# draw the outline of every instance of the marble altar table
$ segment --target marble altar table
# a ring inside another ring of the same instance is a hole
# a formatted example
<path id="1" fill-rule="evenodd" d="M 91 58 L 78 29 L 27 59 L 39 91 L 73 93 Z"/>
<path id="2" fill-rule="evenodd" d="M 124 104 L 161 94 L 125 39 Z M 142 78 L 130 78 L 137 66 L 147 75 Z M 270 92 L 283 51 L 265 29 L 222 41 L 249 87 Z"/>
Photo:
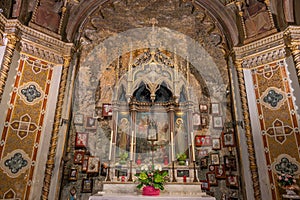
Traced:
<path id="1" fill-rule="evenodd" d="M 147 199 L 170 200 L 217 200 L 213 197 L 209 196 L 204 192 L 201 191 L 200 182 L 196 183 L 187 183 L 183 184 L 177 183 L 169 183 L 165 185 L 165 190 L 161 192 L 159 196 L 145 196 L 141 194 L 141 191 L 136 188 L 136 184 L 132 183 L 124 182 L 126 183 L 121 183 L 105 182 L 103 185 L 103 191 L 100 191 L 92 196 L 89 197 L 89 200 L 140 200 Z"/>
<path id="2" fill-rule="evenodd" d="M 158 196 L 147 196 L 141 195 L 135 194 L 137 195 L 131 194 L 133 195 L 127 194 L 109 194 L 105 195 L 97 195 L 91 196 L 90 195 L 89 200 L 135 200 L 150 199 L 169 200 L 217 200 L 213 197 L 209 196 L 200 196 L 202 197 L 194 196 L 177 196 L 162 194 Z"/>

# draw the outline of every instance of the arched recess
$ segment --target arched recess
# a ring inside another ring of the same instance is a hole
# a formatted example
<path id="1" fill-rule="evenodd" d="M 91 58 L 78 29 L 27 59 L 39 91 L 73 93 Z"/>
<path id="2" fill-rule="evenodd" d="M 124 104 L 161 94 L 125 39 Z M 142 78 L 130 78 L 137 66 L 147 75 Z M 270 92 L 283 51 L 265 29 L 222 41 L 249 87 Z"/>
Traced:
<path id="1" fill-rule="evenodd" d="M 221 9 L 226 8 L 217 1 L 212 1 L 212 5 L 205 5 L 204 1 L 196 1 L 196 10 L 192 11 L 194 5 L 187 1 L 169 8 L 166 1 L 160 1 L 163 6 L 154 13 L 172 12 L 177 13 L 172 23 L 166 23 L 170 19 L 162 18 L 156 18 L 152 15 L 145 17 L 137 15 L 135 20 L 142 23 L 136 24 L 132 21 L 126 22 L 122 20 L 124 13 L 118 13 L 119 5 L 115 4 L 115 9 L 106 1 L 100 1 L 104 4 L 97 6 L 95 2 L 89 5 L 92 10 L 82 7 L 83 13 L 89 13 L 89 17 L 82 19 L 80 25 L 72 24 L 68 29 L 68 36 L 70 40 L 77 40 L 81 50 L 81 55 L 75 89 L 75 100 L 73 109 L 74 115 L 80 115 L 86 117 L 93 117 L 98 119 L 96 128 L 90 129 L 85 126 L 85 119 L 82 125 L 74 124 L 71 135 L 74 140 L 76 132 L 83 131 L 89 132 L 90 141 L 88 145 L 89 154 L 98 157 L 105 162 L 108 157 L 108 144 L 111 130 L 116 130 L 117 121 L 110 121 L 110 116 L 103 116 L 102 110 L 106 104 L 114 105 L 114 101 L 121 100 L 127 103 L 128 108 L 129 99 L 142 83 L 147 84 L 159 81 L 155 83 L 164 83 L 165 87 L 175 95 L 177 99 L 189 100 L 198 99 L 198 106 L 192 107 L 191 112 L 200 112 L 199 106 L 200 102 L 209 109 L 200 114 L 207 118 L 207 127 L 202 129 L 210 132 L 212 137 L 221 137 L 222 127 L 214 127 L 213 121 L 215 117 L 210 114 L 211 103 L 215 103 L 221 107 L 216 115 L 226 122 L 232 122 L 230 99 L 226 94 L 229 83 L 227 64 L 224 55 L 229 46 L 238 43 L 236 28 L 231 17 L 227 14 L 215 13 Z M 176 72 L 175 68 L 178 67 L 178 76 L 183 77 L 176 83 L 171 79 L 163 78 L 151 70 L 153 77 L 159 77 L 157 81 L 150 81 L 151 76 L 145 76 L 130 83 L 132 87 L 128 87 L 128 77 L 136 75 L 145 67 L 139 63 L 141 59 L 144 59 L 145 53 L 148 49 L 150 61 L 153 49 L 163 51 L 171 60 L 164 63 L 171 63 L 169 68 L 164 67 L 165 73 L 174 76 Z M 189 83 L 196 86 L 203 99 L 199 98 L 196 94 L 190 94 L 190 88 L 186 87 Z M 119 26 L 113 24 L 112 17 L 117 17 Z M 79 29 L 77 38 L 74 31 L 76 27 Z M 233 40 L 224 35 L 230 32 Z M 63 190 L 69 187 L 67 183 Z M 170 10 L 164 11 L 167 6 Z M 187 26 L 178 26 L 183 23 Z M 200 7 L 204 5 L 208 7 Z"/>

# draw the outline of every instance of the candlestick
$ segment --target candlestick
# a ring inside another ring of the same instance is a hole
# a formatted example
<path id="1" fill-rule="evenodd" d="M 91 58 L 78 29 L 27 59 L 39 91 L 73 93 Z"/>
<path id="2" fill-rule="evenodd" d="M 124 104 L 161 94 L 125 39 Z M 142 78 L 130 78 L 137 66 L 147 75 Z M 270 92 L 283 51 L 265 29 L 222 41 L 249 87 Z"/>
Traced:
<path id="1" fill-rule="evenodd" d="M 133 159 L 133 141 L 134 131 L 132 131 L 131 140 L 130 154 L 130 161 L 134 160 Z"/>
<path id="2" fill-rule="evenodd" d="M 109 157 L 108 159 L 110 162 L 111 158 L 112 149 L 113 135 L 113 131 L 111 131 L 110 145 L 109 148 Z"/>
<path id="3" fill-rule="evenodd" d="M 194 162 L 195 160 L 195 152 L 194 143 L 194 139 L 193 132 L 191 132 L 191 136 L 192 148 L 192 156 Z"/>
<path id="4" fill-rule="evenodd" d="M 127 181 L 130 182 L 134 181 L 133 180 L 132 175 L 132 160 L 130 160 L 130 170 L 129 177 Z"/>
<path id="5" fill-rule="evenodd" d="M 171 153 L 172 161 L 176 160 L 174 158 L 174 143 L 173 132 L 171 132 Z"/>

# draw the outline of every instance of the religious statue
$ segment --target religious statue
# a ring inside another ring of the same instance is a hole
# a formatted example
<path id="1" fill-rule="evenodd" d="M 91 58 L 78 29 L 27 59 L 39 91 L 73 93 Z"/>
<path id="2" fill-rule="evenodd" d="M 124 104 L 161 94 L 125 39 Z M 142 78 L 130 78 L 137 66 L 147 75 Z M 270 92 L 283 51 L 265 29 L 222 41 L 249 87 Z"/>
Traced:
<path id="1" fill-rule="evenodd" d="M 157 125 L 156 120 L 155 122 L 152 118 L 149 122 L 148 128 L 148 132 L 147 139 L 150 141 L 156 141 L 158 140 L 157 129 Z"/>
<path id="2" fill-rule="evenodd" d="M 128 119 L 124 117 L 120 120 L 120 124 L 118 126 L 118 132 L 117 145 L 120 149 L 127 150 L 128 150 L 128 143 L 129 139 L 128 141 L 129 135 L 128 136 L 129 127 L 129 123 Z"/>
<path id="3" fill-rule="evenodd" d="M 178 153 L 184 153 L 186 150 L 188 146 L 187 143 L 188 139 L 187 137 L 187 133 L 184 122 L 182 118 L 178 118 L 176 121 L 175 134 L 175 151 Z"/>

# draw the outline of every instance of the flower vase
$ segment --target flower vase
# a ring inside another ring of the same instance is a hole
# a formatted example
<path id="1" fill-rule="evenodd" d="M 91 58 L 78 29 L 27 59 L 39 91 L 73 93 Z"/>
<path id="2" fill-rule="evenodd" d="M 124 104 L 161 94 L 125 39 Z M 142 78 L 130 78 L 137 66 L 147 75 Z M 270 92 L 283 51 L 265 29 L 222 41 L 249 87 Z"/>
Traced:
<path id="1" fill-rule="evenodd" d="M 296 195 L 296 192 L 294 190 L 297 188 L 292 185 L 289 186 L 286 186 L 285 191 L 286 189 L 286 194 L 289 195 Z"/>
<path id="2" fill-rule="evenodd" d="M 158 189 L 156 189 L 152 186 L 145 186 L 143 189 L 142 194 L 146 196 L 156 196 L 160 194 L 160 190 Z"/>
<path id="3" fill-rule="evenodd" d="M 286 194 L 289 195 L 296 195 L 295 191 L 291 189 L 286 189 Z"/>

